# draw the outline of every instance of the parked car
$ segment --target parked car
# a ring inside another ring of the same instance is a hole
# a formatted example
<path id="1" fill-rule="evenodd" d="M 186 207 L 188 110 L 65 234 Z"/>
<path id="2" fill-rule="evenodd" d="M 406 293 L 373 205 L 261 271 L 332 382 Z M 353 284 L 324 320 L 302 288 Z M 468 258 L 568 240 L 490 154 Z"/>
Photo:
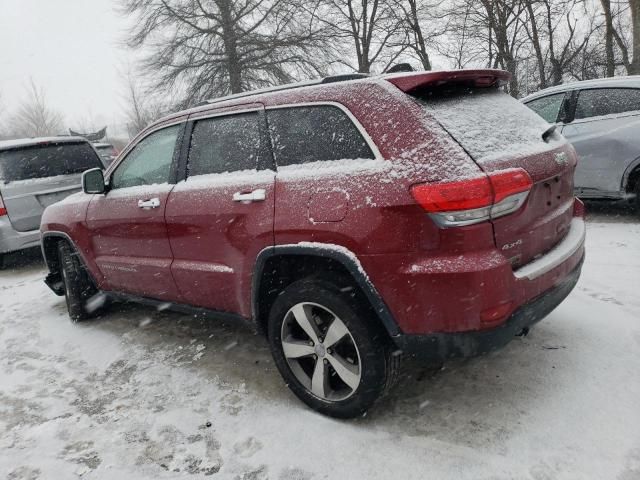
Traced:
<path id="1" fill-rule="evenodd" d="M 574 146 L 580 159 L 575 174 L 576 196 L 587 199 L 615 199 L 634 198 L 640 213 L 640 76 L 629 76 L 585 81 L 561 85 L 543 90 L 525 98 L 523 102 L 550 123 L 558 124 L 562 133 Z"/>
<path id="2" fill-rule="evenodd" d="M 393 384 L 401 357 L 410 355 L 423 360 L 478 355 L 500 347 L 547 315 L 569 294 L 579 277 L 584 253 L 583 205 L 573 197 L 574 149 L 541 118 L 499 89 L 510 75 L 497 69 L 403 74 L 372 77 L 331 77 L 317 82 L 231 96 L 163 118 L 138 135 L 104 174 L 98 169 L 85 172 L 82 191 L 47 209 L 42 221 L 43 249 L 50 273 L 45 281 L 57 295 L 65 295 L 71 319 L 80 321 L 94 313 L 94 295 L 106 292 L 112 297 L 137 300 L 187 311 L 214 311 L 223 316 L 250 320 L 267 338 L 278 369 L 293 392 L 314 409 L 339 418 L 361 415 Z"/>
<path id="3" fill-rule="evenodd" d="M 108 167 L 113 161 L 117 155 L 117 151 L 113 145 L 108 143 L 93 143 L 94 147 L 100 156 L 105 166 Z"/>
<path id="4" fill-rule="evenodd" d="M 46 207 L 81 189 L 81 173 L 89 168 L 101 168 L 102 164 L 95 151 L 86 140 L 78 137 L 50 137 L 0 141 L 0 264 L 4 254 L 30 247 L 40 245 L 40 221 L 42 213 Z"/>

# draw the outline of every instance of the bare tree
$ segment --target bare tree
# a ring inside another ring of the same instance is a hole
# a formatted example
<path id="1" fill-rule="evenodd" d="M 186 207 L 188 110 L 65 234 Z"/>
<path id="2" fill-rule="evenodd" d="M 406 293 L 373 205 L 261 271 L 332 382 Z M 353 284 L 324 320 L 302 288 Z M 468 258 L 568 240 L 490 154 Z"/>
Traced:
<path id="1" fill-rule="evenodd" d="M 605 47 L 606 69 L 606 77 L 613 77 L 615 74 L 615 65 L 614 42 L 615 33 L 613 23 L 613 15 L 611 7 L 611 0 L 600 0 L 602 6 L 603 14 L 605 18 Z"/>
<path id="2" fill-rule="evenodd" d="M 528 49 L 528 40 L 525 34 L 526 12 L 525 0 L 452 0 L 449 14 L 464 19 L 464 28 L 452 32 L 453 37 L 464 33 L 466 40 L 465 44 L 476 44 L 475 49 L 481 48 L 483 52 L 484 65 L 489 67 L 506 69 L 513 74 L 508 86 L 509 93 L 516 98 L 520 94 L 518 61 L 529 56 L 528 51 L 523 55 L 523 49 Z M 457 27 L 453 22 L 452 27 Z"/>
<path id="3" fill-rule="evenodd" d="M 395 44 L 393 49 L 389 49 L 392 39 L 398 34 L 401 21 L 394 13 L 393 8 L 396 4 L 395 0 L 320 0 L 314 12 L 315 17 L 329 28 L 333 38 L 345 41 L 349 48 L 350 53 L 355 54 L 357 68 L 352 64 L 349 58 L 338 59 L 338 62 L 361 73 L 370 73 L 374 64 L 378 62 L 383 63 L 381 70 L 386 70 L 402 53 L 406 46 L 399 42 Z"/>
<path id="4" fill-rule="evenodd" d="M 27 90 L 27 98 L 20 103 L 17 110 L 9 119 L 9 129 L 12 136 L 21 137 L 35 137 L 57 135 L 63 133 L 63 118 L 59 113 L 52 109 L 47 104 L 46 95 L 43 89 L 36 86 L 33 80 L 30 80 Z"/>
<path id="5" fill-rule="evenodd" d="M 580 53 L 587 43 L 594 30 L 582 25 L 579 29 L 579 21 L 574 12 L 584 0 L 525 0 L 528 16 L 527 32 L 535 53 L 540 88 L 545 88 L 550 85 L 557 85 L 563 82 L 568 67 Z M 583 34 L 578 33 L 581 28 Z M 581 12 L 581 18 L 585 14 Z"/>
<path id="6" fill-rule="evenodd" d="M 636 75 L 640 74 L 640 0 L 629 0 L 631 18 L 633 43 L 632 44 L 633 57 L 628 67 L 628 73 L 631 75 Z"/>
<path id="7" fill-rule="evenodd" d="M 170 101 L 163 101 L 144 88 L 140 81 L 135 79 L 133 74 L 129 73 L 127 77 L 126 118 L 127 133 L 131 139 L 152 122 L 170 111 L 172 107 Z"/>
<path id="8" fill-rule="evenodd" d="M 135 16 L 137 22 L 130 33 L 129 44 L 132 48 L 142 47 L 151 53 L 145 58 L 144 67 L 157 88 L 170 88 L 181 93 L 185 105 L 211 97 L 289 81 L 297 77 L 316 76 L 324 64 L 325 52 L 330 49 L 323 32 L 299 3 L 286 0 L 155 0 L 122 0 L 125 14 Z"/>
<path id="9" fill-rule="evenodd" d="M 439 3 L 432 0 L 395 0 L 393 7 L 394 14 L 398 17 L 398 23 L 403 34 L 401 45 L 405 47 L 410 54 L 418 59 L 423 69 L 428 71 L 433 68 L 429 51 L 437 49 L 438 39 L 444 35 L 447 30 L 447 23 L 443 20 L 448 16 L 442 14 L 438 7 Z"/>
<path id="10" fill-rule="evenodd" d="M 436 51 L 450 61 L 452 68 L 460 69 L 470 66 L 487 66 L 487 45 L 488 41 L 485 34 L 486 27 L 479 25 L 475 20 L 475 14 L 476 10 L 474 2 L 467 1 L 465 2 L 456 2 L 444 8 L 442 16 L 446 21 L 446 25 L 443 31 L 443 36 L 439 39 L 435 39 Z"/>

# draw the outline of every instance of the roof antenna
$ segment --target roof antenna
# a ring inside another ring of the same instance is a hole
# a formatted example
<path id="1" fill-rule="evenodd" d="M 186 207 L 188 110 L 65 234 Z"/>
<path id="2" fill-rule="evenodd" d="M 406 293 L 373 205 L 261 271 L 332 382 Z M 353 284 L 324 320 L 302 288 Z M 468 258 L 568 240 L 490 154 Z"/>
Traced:
<path id="1" fill-rule="evenodd" d="M 384 73 L 390 74 L 391 73 L 410 72 L 414 72 L 414 70 L 412 66 L 408 63 L 399 63 L 387 69 Z"/>

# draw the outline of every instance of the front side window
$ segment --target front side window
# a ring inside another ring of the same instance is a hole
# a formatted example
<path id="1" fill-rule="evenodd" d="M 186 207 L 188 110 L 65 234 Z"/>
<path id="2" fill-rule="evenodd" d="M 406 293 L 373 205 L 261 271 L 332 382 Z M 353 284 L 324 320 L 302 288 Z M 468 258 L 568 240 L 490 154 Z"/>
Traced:
<path id="1" fill-rule="evenodd" d="M 260 138 L 259 117 L 257 112 L 251 112 L 226 116 L 210 118 L 197 121 L 194 126 L 191 141 L 188 163 L 188 177 L 207 174 L 256 169 L 260 150 Z"/>
<path id="2" fill-rule="evenodd" d="M 564 93 L 559 93 L 539 98 L 525 104 L 549 123 L 555 123 L 558 121 L 558 117 L 565 95 Z"/>
<path id="3" fill-rule="evenodd" d="M 349 159 L 373 159 L 374 155 L 365 140 L 347 114 L 335 106 L 318 105 L 314 106 L 293 107 L 269 110 L 267 116 L 276 161 L 279 166 L 308 163 L 318 161 Z"/>
<path id="4" fill-rule="evenodd" d="M 123 188 L 142 185 L 164 184 L 169 182 L 177 139 L 182 125 L 175 125 L 155 132 L 142 139 L 127 155 L 114 171 L 111 178 L 111 189 Z"/>
<path id="5" fill-rule="evenodd" d="M 576 107 L 575 120 L 599 116 L 624 113 L 634 111 L 640 111 L 640 89 L 624 88 L 605 88 L 601 89 L 592 89 L 580 91 Z"/>

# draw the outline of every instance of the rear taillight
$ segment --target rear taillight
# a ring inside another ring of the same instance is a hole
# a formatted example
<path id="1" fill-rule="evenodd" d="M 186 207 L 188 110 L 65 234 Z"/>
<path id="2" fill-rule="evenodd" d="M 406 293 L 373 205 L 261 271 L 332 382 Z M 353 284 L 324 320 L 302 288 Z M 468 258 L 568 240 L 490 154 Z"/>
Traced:
<path id="1" fill-rule="evenodd" d="M 484 221 L 511 213 L 519 209 L 526 199 L 533 183 L 529 175 L 525 170 L 518 168 L 489 173 L 482 177 L 478 177 L 451 182 L 439 183 L 419 184 L 412 186 L 411 192 L 415 199 L 429 214 L 437 224 L 443 227 L 464 226 Z"/>
<path id="2" fill-rule="evenodd" d="M 7 211 L 2 199 L 1 195 L 0 198 L 0 217 L 3 216 L 7 215 Z"/>

